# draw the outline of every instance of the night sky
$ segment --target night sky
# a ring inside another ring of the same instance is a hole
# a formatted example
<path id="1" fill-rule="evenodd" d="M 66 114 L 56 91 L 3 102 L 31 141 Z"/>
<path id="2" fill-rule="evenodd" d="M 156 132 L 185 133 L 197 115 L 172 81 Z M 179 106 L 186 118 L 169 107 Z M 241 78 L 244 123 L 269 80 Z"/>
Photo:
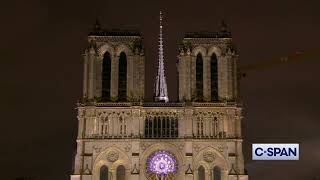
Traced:
<path id="1" fill-rule="evenodd" d="M 0 164 L 1 180 L 11 180 L 20 176 L 30 176 L 38 180 L 67 180 L 71 171 L 77 129 L 76 104 L 82 95 L 83 60 L 81 54 L 87 46 L 87 35 L 98 16 L 104 28 L 138 28 L 142 32 L 146 49 L 146 98 L 151 99 L 157 59 L 158 18 L 159 10 L 163 10 L 165 18 L 165 61 L 170 100 L 176 100 L 176 77 L 177 43 L 181 40 L 185 32 L 196 31 L 216 31 L 219 23 L 224 18 L 229 25 L 240 56 L 240 65 L 250 64 L 288 55 L 295 52 L 319 48 L 320 36 L 320 1 L 270 0 L 250 1 L 246 0 L 228 1 L 201 0 L 193 1 L 156 1 L 152 0 L 134 1 L 85 1 L 75 0 L 46 2 L 38 0 L 33 2 L 23 1 L 12 1 L 1 4 L 2 8 L 0 12 L 2 36 L 0 46 L 1 111 L 0 140 Z M 320 74 L 320 52 L 318 57 L 307 59 L 300 63 L 281 65 L 249 72 L 241 81 L 241 95 L 245 110 L 244 129 L 246 165 L 250 180 L 311 180 L 316 176 L 320 176 Z M 300 142 L 300 161 L 251 161 L 250 145 L 255 142 Z"/>

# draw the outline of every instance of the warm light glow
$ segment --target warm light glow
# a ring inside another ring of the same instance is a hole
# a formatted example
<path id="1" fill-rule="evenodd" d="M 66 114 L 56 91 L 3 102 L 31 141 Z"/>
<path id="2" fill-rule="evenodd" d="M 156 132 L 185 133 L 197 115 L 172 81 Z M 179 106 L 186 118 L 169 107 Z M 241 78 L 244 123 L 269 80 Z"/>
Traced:
<path id="1" fill-rule="evenodd" d="M 154 173 L 160 176 L 163 175 L 167 175 L 170 173 L 171 173 L 175 174 L 177 170 L 177 162 L 175 156 L 170 153 L 169 152 L 160 150 L 155 152 L 148 158 L 147 165 L 147 172 L 152 173 Z"/>

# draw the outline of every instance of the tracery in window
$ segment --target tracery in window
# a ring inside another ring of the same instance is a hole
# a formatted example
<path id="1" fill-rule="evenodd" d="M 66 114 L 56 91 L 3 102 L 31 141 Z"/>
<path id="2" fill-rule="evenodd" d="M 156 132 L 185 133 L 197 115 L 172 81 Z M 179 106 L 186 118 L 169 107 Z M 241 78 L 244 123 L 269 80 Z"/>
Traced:
<path id="1" fill-rule="evenodd" d="M 148 138 L 174 138 L 178 137 L 178 119 L 177 117 L 161 116 L 147 116 L 145 120 L 145 137 Z"/>

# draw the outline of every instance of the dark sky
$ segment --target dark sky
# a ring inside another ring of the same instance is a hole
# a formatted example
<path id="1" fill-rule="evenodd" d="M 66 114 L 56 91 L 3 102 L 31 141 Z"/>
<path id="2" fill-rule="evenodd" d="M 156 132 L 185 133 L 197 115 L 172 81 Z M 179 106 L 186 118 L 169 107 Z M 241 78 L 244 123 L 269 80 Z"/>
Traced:
<path id="1" fill-rule="evenodd" d="M 75 104 L 82 95 L 82 53 L 87 44 L 86 39 L 89 31 L 98 15 L 103 26 L 107 28 L 139 28 L 142 32 L 146 49 L 146 78 L 147 82 L 146 93 L 150 99 L 156 65 L 158 24 L 158 13 L 161 8 L 165 15 L 165 59 L 170 99 L 176 99 L 176 66 L 177 44 L 187 31 L 215 31 L 221 19 L 225 19 L 230 26 L 240 55 L 240 64 L 244 65 L 284 56 L 296 51 L 319 48 L 320 34 L 320 1 L 270 0 L 250 1 L 246 0 L 228 1 L 201 0 L 193 1 L 156 1 L 152 0 L 134 1 L 85 1 L 75 0 L 46 2 L 38 0 L 31 3 L 27 1 L 1 3 L 2 8 L 0 12 L 2 36 L 0 45 L 1 52 L 0 71 L 1 85 L 0 92 L 1 96 L 0 157 L 1 180 L 11 180 L 19 176 L 32 176 L 40 180 L 67 180 L 70 172 L 77 128 Z M 319 55 L 315 58 L 307 59 L 300 63 L 279 66 L 250 72 L 246 78 L 241 80 L 241 94 L 245 109 L 244 127 L 246 164 L 251 180 L 308 180 L 320 175 L 320 70 Z M 251 161 L 250 147 L 252 142 L 301 142 L 300 161 Z"/>

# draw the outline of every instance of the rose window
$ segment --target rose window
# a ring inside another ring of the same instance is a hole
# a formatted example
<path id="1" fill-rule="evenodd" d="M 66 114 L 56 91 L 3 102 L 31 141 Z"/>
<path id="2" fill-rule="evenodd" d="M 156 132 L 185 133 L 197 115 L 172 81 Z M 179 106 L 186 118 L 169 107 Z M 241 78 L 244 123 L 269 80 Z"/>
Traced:
<path id="1" fill-rule="evenodd" d="M 177 162 L 175 157 L 170 152 L 161 150 L 155 152 L 148 158 L 147 165 L 147 172 L 150 173 L 154 173 L 161 176 L 162 175 L 167 175 L 170 173 L 175 174 L 177 170 Z"/>

